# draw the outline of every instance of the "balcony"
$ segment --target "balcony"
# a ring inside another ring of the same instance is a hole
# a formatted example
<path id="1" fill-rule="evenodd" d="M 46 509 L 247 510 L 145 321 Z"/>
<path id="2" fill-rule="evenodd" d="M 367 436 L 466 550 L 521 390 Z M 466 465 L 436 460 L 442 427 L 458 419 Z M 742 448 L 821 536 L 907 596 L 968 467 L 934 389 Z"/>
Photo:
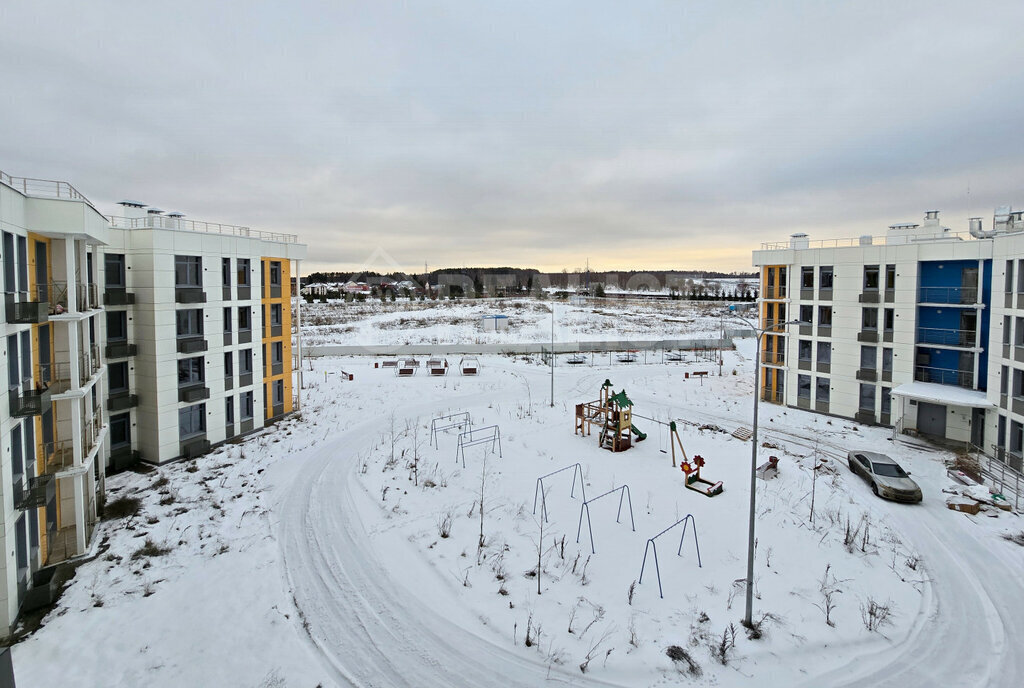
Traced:
<path id="1" fill-rule="evenodd" d="M 24 417 L 40 415 L 51 404 L 51 388 L 46 388 L 21 390 L 17 387 L 9 389 L 9 403 L 10 415 L 14 417 Z M 29 387 L 31 381 L 25 381 L 22 385 Z"/>
<path id="2" fill-rule="evenodd" d="M 919 292 L 919 303 L 949 304 L 952 305 L 976 305 L 978 296 L 978 289 L 975 287 L 920 287 Z"/>
<path id="3" fill-rule="evenodd" d="M 183 353 L 187 354 L 203 352 L 207 351 L 208 345 L 205 339 L 200 335 L 186 338 L 179 338 L 177 341 L 177 349 L 178 353 Z"/>
<path id="4" fill-rule="evenodd" d="M 762 389 L 761 396 L 761 400 L 767 402 L 779 404 L 783 404 L 783 393 L 779 390 Z"/>
<path id="5" fill-rule="evenodd" d="M 915 380 L 917 381 L 956 386 L 969 389 L 973 389 L 974 385 L 974 376 L 972 371 L 965 371 L 950 369 L 935 368 L 924 366 L 915 366 Z"/>
<path id="6" fill-rule="evenodd" d="M 75 464 L 74 458 L 73 443 L 69 440 L 61 440 L 59 441 L 46 442 L 42 444 L 44 464 L 44 474 L 55 474 L 73 468 Z"/>
<path id="7" fill-rule="evenodd" d="M 52 475 L 45 474 L 28 479 L 27 485 L 20 477 L 13 487 L 15 509 L 22 511 L 44 507 L 55 498 L 56 484 Z"/>
<path id="8" fill-rule="evenodd" d="M 139 401 L 137 394 L 124 393 L 120 393 L 108 397 L 107 404 L 107 410 L 112 413 L 124 411 L 138 406 Z"/>
<path id="9" fill-rule="evenodd" d="M 175 302 L 183 304 L 205 303 L 207 299 L 205 292 L 201 286 L 195 286 L 191 287 L 175 287 Z"/>
<path id="10" fill-rule="evenodd" d="M 774 286 L 771 285 L 764 288 L 761 293 L 761 298 L 771 300 L 781 300 L 787 298 L 787 289 L 786 285 Z"/>
<path id="11" fill-rule="evenodd" d="M 70 292 L 69 283 L 65 281 L 52 281 L 46 287 L 48 298 L 50 315 L 61 315 L 71 311 Z M 74 312 L 83 312 L 99 307 L 99 298 L 98 285 L 79 282 L 75 282 Z"/>
<path id="12" fill-rule="evenodd" d="M 134 356 L 137 354 L 137 345 L 126 342 L 113 342 L 106 345 L 106 356 L 108 359 L 123 358 Z"/>
<path id="13" fill-rule="evenodd" d="M 111 469 L 114 471 L 119 471 L 127 469 L 136 464 L 140 461 L 140 452 L 128 446 L 126 447 L 111 450 L 110 457 Z"/>
<path id="14" fill-rule="evenodd" d="M 183 402 L 190 403 L 203 400 L 209 398 L 210 394 L 209 389 L 202 383 L 197 385 L 193 385 L 188 387 L 179 388 L 179 402 Z"/>
<path id="15" fill-rule="evenodd" d="M 104 293 L 103 300 L 104 304 L 110 306 L 125 306 L 135 304 L 135 294 L 126 290 L 125 288 L 107 288 Z"/>
<path id="16" fill-rule="evenodd" d="M 23 324 L 34 324 L 48 321 L 49 305 L 46 301 L 41 302 L 24 300 L 18 301 L 15 300 L 15 295 L 10 293 L 6 295 L 6 319 L 8 323 Z"/>
<path id="17" fill-rule="evenodd" d="M 974 347 L 976 344 L 976 330 L 970 330 L 932 328 L 918 328 L 917 333 L 917 344 L 928 344 L 955 347 Z"/>

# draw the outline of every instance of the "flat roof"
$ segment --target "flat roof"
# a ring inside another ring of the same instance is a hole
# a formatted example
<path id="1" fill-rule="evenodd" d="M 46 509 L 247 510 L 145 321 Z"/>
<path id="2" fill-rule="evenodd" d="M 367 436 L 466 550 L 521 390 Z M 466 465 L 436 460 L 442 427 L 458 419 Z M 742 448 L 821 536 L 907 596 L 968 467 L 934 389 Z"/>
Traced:
<path id="1" fill-rule="evenodd" d="M 986 408 L 996 406 L 987 400 L 985 392 L 941 384 L 924 382 L 911 382 L 892 388 L 891 396 L 899 396 L 929 403 L 976 408 Z"/>

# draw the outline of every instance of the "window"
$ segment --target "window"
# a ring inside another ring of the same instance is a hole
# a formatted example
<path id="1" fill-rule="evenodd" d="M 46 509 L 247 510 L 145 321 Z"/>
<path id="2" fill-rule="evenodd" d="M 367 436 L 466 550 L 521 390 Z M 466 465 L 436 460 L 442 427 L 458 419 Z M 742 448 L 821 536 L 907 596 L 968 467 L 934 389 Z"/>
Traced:
<path id="1" fill-rule="evenodd" d="M 12 428 L 11 434 L 12 475 L 16 476 L 21 475 L 24 471 L 23 449 L 21 424 L 19 423 Z"/>
<path id="2" fill-rule="evenodd" d="M 871 330 L 877 331 L 878 327 L 878 308 L 862 308 L 862 330 L 870 331 Z"/>
<path id="3" fill-rule="evenodd" d="M 818 314 L 819 318 L 818 323 L 820 327 L 831 327 L 832 323 L 832 306 L 819 306 Z"/>
<path id="4" fill-rule="evenodd" d="M 240 258 L 236 260 L 236 268 L 237 286 L 250 286 L 250 272 L 251 268 L 250 259 L 244 259 Z"/>
<path id="5" fill-rule="evenodd" d="M 112 449 L 128 447 L 131 443 L 130 420 L 130 413 L 115 415 L 110 416 L 110 441 Z"/>
<path id="6" fill-rule="evenodd" d="M 280 327 L 282 324 L 282 317 L 283 309 L 282 304 L 271 304 L 270 309 L 270 323 L 272 327 Z"/>
<path id="7" fill-rule="evenodd" d="M 831 347 L 829 342 L 818 342 L 817 347 L 817 359 L 818 363 L 822 363 L 829 364 L 831 361 Z"/>
<path id="8" fill-rule="evenodd" d="M 179 288 L 202 287 L 202 265 L 200 256 L 185 256 L 175 255 L 175 286 Z"/>
<path id="9" fill-rule="evenodd" d="M 879 265 L 864 266 L 864 274 L 863 287 L 865 291 L 877 291 L 879 288 Z"/>
<path id="10" fill-rule="evenodd" d="M 253 353 L 252 349 L 239 350 L 239 371 L 241 375 L 252 374 L 253 370 Z"/>
<path id="11" fill-rule="evenodd" d="M 811 377 L 808 375 L 798 375 L 797 382 L 797 395 L 799 399 L 804 399 L 809 400 L 811 395 Z"/>
<path id="12" fill-rule="evenodd" d="M 861 369 L 873 370 L 876 369 L 877 351 L 876 347 L 872 346 L 862 346 L 861 348 L 860 365 Z"/>
<path id="13" fill-rule="evenodd" d="M 801 305 L 799 310 L 800 315 L 799 319 L 802 324 L 811 324 L 813 319 L 813 305 Z"/>
<path id="14" fill-rule="evenodd" d="M 273 406 L 280 406 L 284 404 L 284 384 L 283 380 L 275 380 L 272 385 L 273 391 Z"/>
<path id="15" fill-rule="evenodd" d="M 125 258 L 124 254 L 111 254 L 109 253 L 104 255 L 104 266 L 105 286 L 108 288 L 120 289 L 126 287 L 125 270 Z"/>
<path id="16" fill-rule="evenodd" d="M 271 361 L 273 365 L 283 364 L 283 342 L 279 341 L 271 343 Z"/>
<path id="17" fill-rule="evenodd" d="M 178 338 L 189 337 L 203 336 L 203 322 L 202 309 L 186 309 L 176 311 L 176 322 L 177 334 Z"/>
<path id="18" fill-rule="evenodd" d="M 19 235 L 17 239 L 19 263 L 18 268 L 18 288 L 20 292 L 28 292 L 28 255 L 27 238 Z"/>
<path id="19" fill-rule="evenodd" d="M 821 266 L 819 269 L 819 288 L 823 290 L 831 290 L 833 287 L 833 266 Z"/>
<path id="20" fill-rule="evenodd" d="M 128 336 L 127 327 L 127 311 L 106 311 L 106 320 L 107 342 L 126 341 Z"/>
<path id="21" fill-rule="evenodd" d="M 224 355 L 224 359 L 225 377 L 229 378 L 233 376 L 233 354 L 230 352 L 226 352 Z"/>
<path id="22" fill-rule="evenodd" d="M 1006 262 L 1005 277 L 1004 290 L 1007 294 L 1012 292 L 1014 271 L 1014 260 L 1007 260 Z"/>
<path id="23" fill-rule="evenodd" d="M 892 332 L 894 329 L 894 308 L 884 308 L 884 331 L 888 332 Z"/>
<path id="24" fill-rule="evenodd" d="M 224 333 L 230 333 L 232 330 L 232 309 L 229 307 L 225 307 L 223 310 Z"/>
<path id="25" fill-rule="evenodd" d="M 243 421 L 252 419 L 254 414 L 253 392 L 251 391 L 243 392 L 240 396 L 240 407 L 241 418 Z"/>
<path id="26" fill-rule="evenodd" d="M 204 433 L 206 429 L 206 420 L 205 403 L 195 405 L 179 409 L 179 433 L 180 439 L 185 439 Z"/>
<path id="27" fill-rule="evenodd" d="M 239 331 L 242 332 L 251 330 L 251 307 L 239 307 L 238 311 Z"/>
<path id="28" fill-rule="evenodd" d="M 114 393 L 120 393 L 127 392 L 129 388 L 129 371 L 127 362 L 120 362 L 108 364 L 108 382 L 109 392 Z"/>
<path id="29" fill-rule="evenodd" d="M 1017 262 L 1017 293 L 1024 293 L 1024 259 L 1019 259 Z"/>
<path id="30" fill-rule="evenodd" d="M 261 259 L 260 263 L 261 285 L 261 293 L 264 297 L 266 294 L 266 280 L 267 276 L 266 261 Z"/>
<path id="31" fill-rule="evenodd" d="M 179 387 L 185 387 L 202 384 L 205 380 L 204 367 L 204 356 L 190 358 L 178 360 L 178 383 Z"/>
<path id="32" fill-rule="evenodd" d="M 16 268 L 14 244 L 14 235 L 8 232 L 3 232 L 3 253 L 4 275 L 4 287 L 6 292 L 11 293 L 16 292 Z"/>
<path id="33" fill-rule="evenodd" d="M 1003 318 L 1003 322 L 1002 343 L 1005 345 L 1009 345 L 1011 341 L 1011 333 L 1012 325 L 1011 316 L 1005 314 Z"/>
<path id="34" fill-rule="evenodd" d="M 232 425 L 234 422 L 234 397 L 228 396 L 225 400 L 225 416 L 227 425 Z"/>
<path id="35" fill-rule="evenodd" d="M 1009 446 L 1010 452 L 1019 456 L 1022 452 L 1022 442 L 1024 442 L 1024 426 L 1018 421 L 1012 420 L 1010 428 L 1010 437 Z"/>
<path id="36" fill-rule="evenodd" d="M 859 404 L 859 408 L 861 411 L 865 411 L 873 413 L 875 408 L 875 402 L 876 390 L 875 385 L 860 383 Z"/>
<path id="37" fill-rule="evenodd" d="M 893 368 L 893 349 L 889 348 L 882 348 L 882 371 L 891 373 Z"/>
<path id="38" fill-rule="evenodd" d="M 281 261 L 270 261 L 269 266 L 269 277 L 271 286 L 281 286 L 282 269 L 282 265 Z"/>
<path id="39" fill-rule="evenodd" d="M 814 268 L 811 266 L 805 266 L 801 268 L 801 289 L 814 289 Z"/>
<path id="40" fill-rule="evenodd" d="M 231 258 L 222 258 L 222 276 L 223 286 L 230 287 L 231 283 Z"/>
<path id="41" fill-rule="evenodd" d="M 881 413 L 888 416 L 891 412 L 891 388 L 887 387 L 882 387 L 881 408 Z"/>
<path id="42" fill-rule="evenodd" d="M 829 378 L 817 378 L 816 383 L 816 396 L 815 398 L 817 402 L 828 403 L 830 395 Z"/>
<path id="43" fill-rule="evenodd" d="M 9 388 L 16 388 L 20 383 L 21 379 L 18 362 L 18 335 L 8 335 L 8 360 Z"/>
<path id="44" fill-rule="evenodd" d="M 1014 335 L 1015 346 L 1024 346 L 1024 317 L 1018 317 L 1015 318 Z"/>
<path id="45" fill-rule="evenodd" d="M 1005 396 L 1008 392 L 1008 388 L 1009 370 L 1005 365 L 1001 367 L 1000 386 L 1000 394 Z"/>
<path id="46" fill-rule="evenodd" d="M 800 361 L 811 361 L 812 355 L 812 341 L 800 339 L 798 343 L 798 357 Z"/>
<path id="47" fill-rule="evenodd" d="M 885 280 L 885 290 L 893 290 L 895 287 L 896 269 L 895 265 L 889 264 L 891 265 L 886 265 Z"/>
<path id="48" fill-rule="evenodd" d="M 1019 398 L 1024 397 L 1024 371 L 1015 368 L 1013 371 L 1012 394 L 1014 398 Z"/>

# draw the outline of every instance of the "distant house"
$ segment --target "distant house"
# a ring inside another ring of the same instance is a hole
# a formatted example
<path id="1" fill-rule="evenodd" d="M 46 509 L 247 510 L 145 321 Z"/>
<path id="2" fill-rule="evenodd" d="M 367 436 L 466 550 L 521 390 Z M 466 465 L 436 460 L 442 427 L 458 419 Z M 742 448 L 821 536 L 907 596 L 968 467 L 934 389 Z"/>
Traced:
<path id="1" fill-rule="evenodd" d="M 356 282 L 348 281 L 342 287 L 342 291 L 347 294 L 368 294 L 371 292 L 371 288 L 366 282 Z"/>
<path id="2" fill-rule="evenodd" d="M 301 289 L 301 294 L 304 296 L 308 295 L 313 296 L 327 296 L 330 287 L 326 284 L 318 283 L 304 286 Z"/>

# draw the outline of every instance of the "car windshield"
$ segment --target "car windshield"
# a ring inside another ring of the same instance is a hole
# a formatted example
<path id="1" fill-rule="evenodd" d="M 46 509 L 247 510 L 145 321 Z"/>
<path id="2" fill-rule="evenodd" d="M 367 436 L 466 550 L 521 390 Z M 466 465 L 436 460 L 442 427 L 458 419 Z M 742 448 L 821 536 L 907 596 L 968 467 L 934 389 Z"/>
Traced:
<path id="1" fill-rule="evenodd" d="M 887 477 L 895 477 L 900 478 L 907 477 L 907 475 L 899 465 L 886 463 L 873 463 L 873 471 L 875 475 Z"/>

